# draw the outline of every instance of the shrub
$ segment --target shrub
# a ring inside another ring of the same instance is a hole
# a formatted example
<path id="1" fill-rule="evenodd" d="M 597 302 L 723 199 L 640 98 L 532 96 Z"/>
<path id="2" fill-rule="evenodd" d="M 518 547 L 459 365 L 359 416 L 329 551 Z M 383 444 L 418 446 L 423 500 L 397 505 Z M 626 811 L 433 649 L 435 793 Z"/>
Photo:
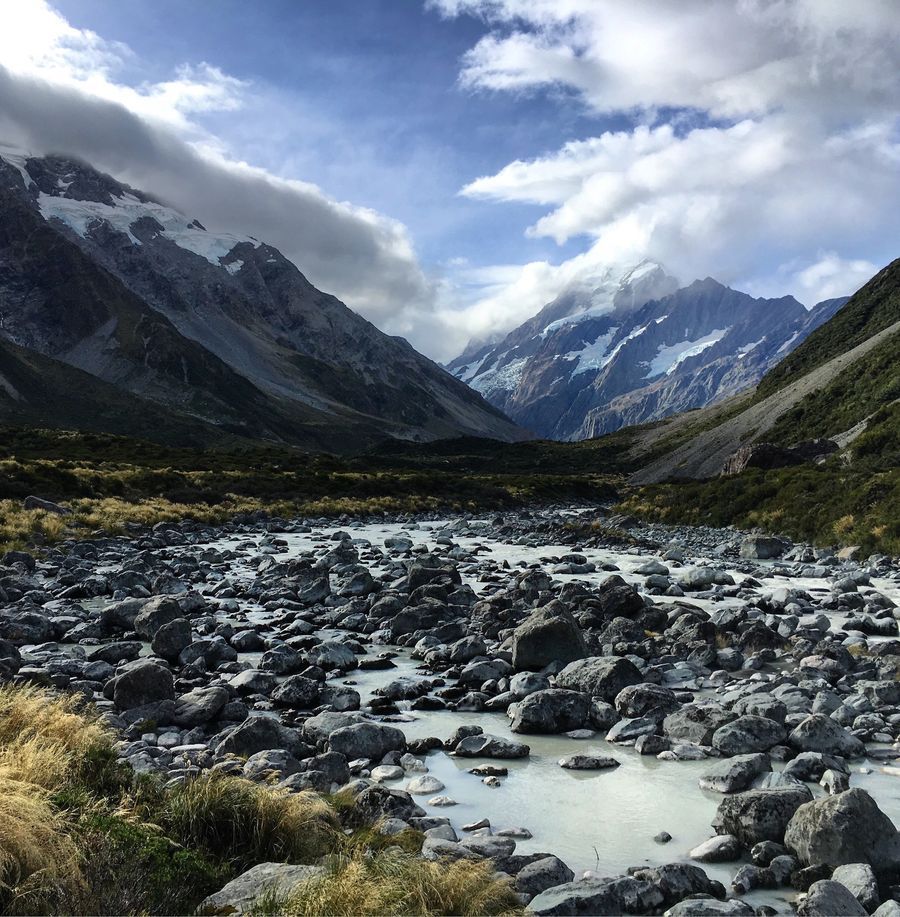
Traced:
<path id="1" fill-rule="evenodd" d="M 458 861 L 452 862 L 429 862 L 395 848 L 390 848 L 372 857 L 358 856 L 338 859 L 325 875 L 304 882 L 285 897 L 264 899 L 259 905 L 259 912 L 297 917 L 344 917 L 378 915 L 418 915 L 422 917 L 518 914 L 522 912 L 520 903 L 508 881 L 496 879 L 489 862 Z"/>

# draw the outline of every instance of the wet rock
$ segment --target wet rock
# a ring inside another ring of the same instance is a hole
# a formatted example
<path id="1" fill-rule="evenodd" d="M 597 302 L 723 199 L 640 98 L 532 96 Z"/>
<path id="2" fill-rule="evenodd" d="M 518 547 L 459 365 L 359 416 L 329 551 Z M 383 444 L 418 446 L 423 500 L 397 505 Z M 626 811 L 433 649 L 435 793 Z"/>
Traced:
<path id="1" fill-rule="evenodd" d="M 621 691 L 625 688 L 643 681 L 640 671 L 630 660 L 620 657 L 595 657 L 581 659 L 570 663 L 557 675 L 556 684 L 560 688 L 581 692 L 612 704 Z"/>
<path id="2" fill-rule="evenodd" d="M 806 786 L 751 790 L 725 797 L 719 805 L 713 824 L 717 832 L 732 834 L 743 844 L 748 847 L 765 840 L 780 842 L 784 840 L 786 828 L 797 810 L 812 799 L 812 794 Z"/>
<path id="3" fill-rule="evenodd" d="M 513 707 L 511 730 L 517 733 L 552 734 L 560 733 L 579 728 L 585 724 L 589 710 L 589 700 L 585 695 L 575 691 L 560 689 L 548 689 L 530 694 Z"/>
<path id="4" fill-rule="evenodd" d="M 243 914 L 251 912 L 261 897 L 268 895 L 284 895 L 300 883 L 324 874 L 324 867 L 316 866 L 293 865 L 282 863 L 264 863 L 254 866 L 202 901 L 197 910 L 199 915 L 224 915 Z"/>
<path id="5" fill-rule="evenodd" d="M 364 722 L 345 726 L 332 731 L 328 737 L 329 750 L 338 752 L 350 760 L 364 758 L 378 761 L 391 751 L 403 751 L 406 747 L 406 740 L 402 731 L 393 727 L 375 723 Z"/>
<path id="6" fill-rule="evenodd" d="M 611 769 L 620 766 L 620 762 L 613 757 L 601 755 L 590 755 L 580 754 L 563 758 L 559 760 L 559 766 L 565 769 L 576 770 L 596 770 Z"/>
<path id="7" fill-rule="evenodd" d="M 823 880 L 814 883 L 810 888 L 805 899 L 798 906 L 798 914 L 803 917 L 865 917 L 867 912 L 848 889 L 838 882 L 830 880 Z"/>
<path id="8" fill-rule="evenodd" d="M 845 757 L 858 757 L 865 753 L 865 745 L 828 716 L 821 714 L 811 714 L 798 725 L 790 734 L 787 741 L 792 747 L 800 751 L 812 751 L 830 755 L 839 755 Z"/>
<path id="9" fill-rule="evenodd" d="M 164 700 L 175 700 L 173 673 L 162 665 L 149 659 L 138 659 L 122 666 L 115 678 L 113 690 L 113 700 L 117 707 L 124 710 L 140 707 Z"/>
<path id="10" fill-rule="evenodd" d="M 554 662 L 565 663 L 584 658 L 588 652 L 582 630 L 569 611 L 557 600 L 549 605 L 535 611 L 514 631 L 512 643 L 512 665 L 517 671 L 528 670 L 539 670 Z"/>
<path id="11" fill-rule="evenodd" d="M 453 754 L 459 757 L 484 757 L 498 759 L 516 759 L 526 757 L 530 754 L 530 747 L 525 744 L 493 735 L 487 734 L 466 736 L 456 744 Z"/>
<path id="12" fill-rule="evenodd" d="M 718 728 L 712 736 L 712 745 L 724 755 L 741 755 L 757 752 L 765 752 L 785 740 L 786 733 L 783 725 L 773 720 L 753 715 L 744 715 Z"/>
<path id="13" fill-rule="evenodd" d="M 698 782 L 701 789 L 711 790 L 723 793 L 731 793 L 746 790 L 757 776 L 771 770 L 771 764 L 766 754 L 758 753 L 756 754 L 740 755 L 712 764 L 708 770 L 700 777 Z"/>
<path id="14" fill-rule="evenodd" d="M 739 859 L 741 855 L 741 844 L 735 836 L 729 834 L 725 834 L 712 837 L 691 850 L 689 854 L 690 858 L 701 862 L 712 863 L 729 862 Z"/>
<path id="15" fill-rule="evenodd" d="M 550 888 L 570 882 L 574 879 L 574 874 L 564 862 L 555 856 L 549 855 L 526 865 L 517 872 L 514 885 L 517 892 L 524 894 L 534 896 Z"/>
<path id="16" fill-rule="evenodd" d="M 878 873 L 890 873 L 900 869 L 900 838 L 892 822 L 880 809 L 869 793 L 859 788 L 853 788 L 837 795 L 824 797 L 799 807 L 791 819 L 785 835 L 785 845 L 795 853 L 804 865 L 826 864 L 833 868 L 844 864 L 867 863 Z"/>

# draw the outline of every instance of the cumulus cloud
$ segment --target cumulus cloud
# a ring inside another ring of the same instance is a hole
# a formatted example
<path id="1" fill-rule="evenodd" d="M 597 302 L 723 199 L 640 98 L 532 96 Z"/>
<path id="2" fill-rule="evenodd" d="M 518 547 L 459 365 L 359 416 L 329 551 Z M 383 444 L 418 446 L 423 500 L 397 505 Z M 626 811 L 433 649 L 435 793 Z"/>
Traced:
<path id="1" fill-rule="evenodd" d="M 128 183 L 156 195 L 204 223 L 209 228 L 249 233 L 274 245 L 297 264 L 315 285 L 335 294 L 376 323 L 415 328 L 415 316 L 432 316 L 434 286 L 419 266 L 409 234 L 402 224 L 374 211 L 331 199 L 314 184 L 284 179 L 230 157 L 226 145 L 202 125 L 203 112 L 236 110 L 253 99 L 253 87 L 205 63 L 185 64 L 167 80 L 127 84 L 116 76 L 126 65 L 135 68 L 134 55 L 127 47 L 74 27 L 43 0 L 18 0 L 0 13 L 0 139 L 39 154 L 58 152 L 77 156 Z"/>
<path id="2" fill-rule="evenodd" d="M 469 14 L 482 17 L 490 30 L 463 58 L 460 81 L 468 89 L 522 93 L 550 89 L 574 93 L 595 115 L 626 115 L 633 127 L 572 142 L 545 156 L 511 163 L 494 174 L 477 178 L 461 190 L 466 196 L 508 203 L 525 202 L 547 208 L 527 233 L 561 242 L 580 237 L 587 239 L 584 253 L 560 265 L 527 265 L 509 287 L 510 298 L 560 288 L 577 275 L 647 256 L 659 260 L 683 279 L 710 274 L 728 282 L 759 288 L 777 282 L 807 303 L 853 291 L 879 264 L 898 254 L 888 249 L 900 236 L 900 103 L 900 71 L 895 64 L 900 22 L 894 0 L 867 0 L 849 5 L 841 0 L 663 0 L 431 0 L 430 5 L 448 17 Z M 502 291 L 492 291 L 491 299 L 507 299 Z"/>

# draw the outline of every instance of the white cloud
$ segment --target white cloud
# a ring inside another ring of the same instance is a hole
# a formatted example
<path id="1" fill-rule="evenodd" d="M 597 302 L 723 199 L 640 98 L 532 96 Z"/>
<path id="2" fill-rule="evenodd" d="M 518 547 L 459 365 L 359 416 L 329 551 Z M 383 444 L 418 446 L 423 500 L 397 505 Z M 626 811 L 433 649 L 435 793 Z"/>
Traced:
<path id="1" fill-rule="evenodd" d="M 900 236 L 900 69 L 895 65 L 900 23 L 895 0 L 719 0 L 604 0 L 430 0 L 430 5 L 448 16 L 478 14 L 492 29 L 463 57 L 461 84 L 473 90 L 531 92 L 553 88 L 575 93 L 594 113 L 626 115 L 634 126 L 565 144 L 556 152 L 510 165 L 469 183 L 461 193 L 473 198 L 544 205 L 546 212 L 527 233 L 563 242 L 583 236 L 586 252 L 557 266 L 527 265 L 506 291 L 491 290 L 485 308 L 556 292 L 574 276 L 629 259 L 655 258 L 683 279 L 710 274 L 724 281 L 759 288 L 779 282 L 806 302 L 853 291 L 880 260 L 897 256 L 890 248 Z"/>
<path id="2" fill-rule="evenodd" d="M 142 71 L 142 64 L 127 46 L 106 40 L 92 32 L 73 27 L 44 0 L 17 0 L 0 8 L 0 139 L 26 147 L 36 154 L 56 152 L 79 156 L 122 180 L 171 202 L 211 228 L 251 234 L 279 247 L 319 287 L 338 296 L 367 317 L 394 332 L 433 321 L 434 286 L 419 266 L 409 234 L 402 224 L 372 210 L 333 200 L 312 183 L 281 178 L 232 157 L 224 141 L 204 127 L 203 113 L 234 110 L 253 102 L 254 88 L 206 63 L 186 63 L 167 79 L 125 82 L 122 72 Z"/>

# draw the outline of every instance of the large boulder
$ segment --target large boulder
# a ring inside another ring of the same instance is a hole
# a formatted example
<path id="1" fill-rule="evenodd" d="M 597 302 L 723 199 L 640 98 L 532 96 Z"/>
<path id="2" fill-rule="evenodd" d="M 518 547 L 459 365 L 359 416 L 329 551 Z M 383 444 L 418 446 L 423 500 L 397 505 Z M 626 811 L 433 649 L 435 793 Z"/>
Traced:
<path id="1" fill-rule="evenodd" d="M 197 910 L 198 915 L 238 915 L 247 913 L 253 910 L 261 897 L 271 895 L 277 897 L 285 895 L 301 883 L 324 873 L 326 868 L 319 866 L 296 865 L 283 863 L 262 863 L 254 866 L 202 901 Z"/>
<path id="2" fill-rule="evenodd" d="M 620 715 L 627 718 L 649 717 L 661 722 L 667 715 L 679 709 L 680 705 L 674 693 L 671 689 L 651 683 L 640 683 L 625 687 L 615 698 L 615 708 Z"/>
<path id="3" fill-rule="evenodd" d="M 713 763 L 699 778 L 699 788 L 724 793 L 732 793 L 746 790 L 760 774 L 771 771 L 771 764 L 768 755 L 761 753 L 739 755 Z"/>
<path id="4" fill-rule="evenodd" d="M 530 754 L 530 746 L 519 742 L 490 734 L 478 734 L 464 737 L 456 745 L 453 751 L 454 756 L 469 758 L 482 757 L 498 759 L 514 759 L 526 757 Z"/>
<path id="5" fill-rule="evenodd" d="M 579 692 L 556 688 L 538 691 L 527 696 L 512 707 L 512 716 L 511 731 L 518 733 L 555 734 L 581 728 L 586 723 L 590 707 L 589 697 Z"/>
<path id="6" fill-rule="evenodd" d="M 404 733 L 395 727 L 369 722 L 363 722 L 341 727 L 331 732 L 328 738 L 328 750 L 342 754 L 349 760 L 362 758 L 378 761 L 391 751 L 403 751 L 407 747 Z"/>
<path id="7" fill-rule="evenodd" d="M 701 745 L 710 745 L 716 730 L 735 719 L 735 715 L 714 702 L 688 704 L 665 718 L 662 725 L 664 735 L 676 743 L 689 743 Z"/>
<path id="8" fill-rule="evenodd" d="M 173 721 L 175 725 L 186 728 L 190 728 L 207 723 L 216 718 L 230 699 L 229 691 L 225 688 L 220 686 L 212 686 L 203 688 L 197 688 L 181 696 L 176 699 Z"/>
<path id="9" fill-rule="evenodd" d="M 804 785 L 766 789 L 755 789 L 725 797 L 719 805 L 713 824 L 717 833 L 734 835 L 746 848 L 765 840 L 782 842 L 789 823 L 799 808 L 812 800 L 812 792 Z"/>
<path id="10" fill-rule="evenodd" d="M 764 752 L 784 741 L 786 734 L 784 726 L 776 721 L 764 717 L 747 714 L 718 728 L 712 736 L 712 746 L 726 756 Z"/>
<path id="11" fill-rule="evenodd" d="M 170 596 L 160 595 L 150 599 L 143 606 L 135 618 L 133 626 L 138 635 L 147 640 L 152 640 L 159 628 L 183 616 L 182 610 L 177 600 Z"/>
<path id="12" fill-rule="evenodd" d="M 165 700 L 175 700 L 174 680 L 171 671 L 161 664 L 149 659 L 137 659 L 122 666 L 115 678 L 113 690 L 113 702 L 122 710 L 132 709 Z"/>
<path id="13" fill-rule="evenodd" d="M 589 878 L 562 884 L 548 889 L 535 897 L 527 906 L 526 913 L 537 915 L 610 915 L 656 913 L 665 901 L 661 891 L 650 882 L 637 880 L 631 877 Z"/>
<path id="14" fill-rule="evenodd" d="M 790 734 L 788 740 L 790 746 L 802 752 L 817 752 L 845 757 L 857 757 L 864 754 L 865 748 L 863 742 L 851 734 L 830 717 L 820 713 L 808 715 Z"/>
<path id="15" fill-rule="evenodd" d="M 865 909 L 869 914 L 880 905 L 879 885 L 875 874 L 871 866 L 865 862 L 838 866 L 831 875 L 833 880 L 842 884 L 848 889 Z"/>
<path id="16" fill-rule="evenodd" d="M 785 843 L 805 866 L 823 864 L 833 867 L 855 863 L 868 863 L 878 873 L 895 874 L 900 868 L 900 837 L 890 818 L 882 812 L 869 793 L 858 787 L 835 795 L 821 798 L 798 807 L 786 829 Z"/>
<path id="17" fill-rule="evenodd" d="M 515 670 L 539 670 L 554 662 L 566 663 L 586 657 L 588 650 L 582 630 L 569 611 L 559 601 L 555 601 L 535 611 L 515 629 L 512 641 L 512 663 Z"/>
<path id="18" fill-rule="evenodd" d="M 284 748 L 291 750 L 299 744 L 299 735 L 295 730 L 283 727 L 276 718 L 260 714 L 250 716 L 229 732 L 218 744 L 217 751 L 222 754 L 232 754 L 242 757 L 249 757 L 261 751 Z"/>
<path id="19" fill-rule="evenodd" d="M 623 689 L 643 681 L 640 671 L 630 660 L 622 657 L 606 657 L 596 656 L 577 660 L 570 663 L 557 675 L 556 681 L 557 687 L 584 693 L 612 704 Z"/>
<path id="20" fill-rule="evenodd" d="M 811 884 L 805 899 L 799 904 L 797 913 L 802 917 L 865 917 L 867 912 L 855 897 L 852 892 L 839 882 L 831 880 L 821 880 Z"/>
<path id="21" fill-rule="evenodd" d="M 178 617 L 158 627 L 151 640 L 151 647 L 155 654 L 171 662 L 177 661 L 180 655 L 192 643 L 192 633 L 189 621 L 183 617 Z"/>
<path id="22" fill-rule="evenodd" d="M 740 548 L 740 556 L 747 559 L 771 559 L 781 557 L 785 550 L 785 542 L 781 539 L 763 535 L 751 535 L 744 539 Z"/>

